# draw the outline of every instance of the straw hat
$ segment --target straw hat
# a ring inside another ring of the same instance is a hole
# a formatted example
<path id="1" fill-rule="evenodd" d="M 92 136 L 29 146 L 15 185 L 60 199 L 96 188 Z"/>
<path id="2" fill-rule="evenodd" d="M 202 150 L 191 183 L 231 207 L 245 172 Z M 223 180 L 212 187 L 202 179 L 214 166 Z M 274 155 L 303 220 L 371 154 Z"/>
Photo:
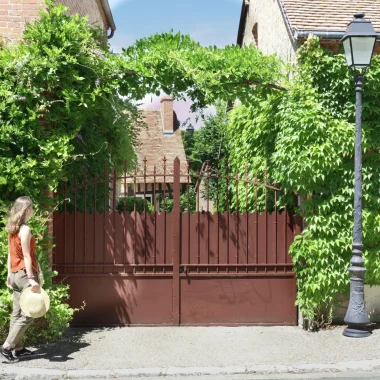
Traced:
<path id="1" fill-rule="evenodd" d="M 32 292 L 32 287 L 28 287 L 22 291 L 20 298 L 20 306 L 23 312 L 28 316 L 33 318 L 37 318 L 41 317 L 46 314 L 49 308 L 50 304 L 50 300 L 48 295 L 41 287 L 39 292 Z"/>

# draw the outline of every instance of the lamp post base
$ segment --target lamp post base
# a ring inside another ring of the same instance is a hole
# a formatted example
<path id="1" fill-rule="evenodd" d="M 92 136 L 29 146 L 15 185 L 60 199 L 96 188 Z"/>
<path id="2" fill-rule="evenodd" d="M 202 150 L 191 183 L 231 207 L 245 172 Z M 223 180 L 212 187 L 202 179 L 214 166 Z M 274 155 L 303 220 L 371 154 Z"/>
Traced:
<path id="1" fill-rule="evenodd" d="M 358 327 L 357 328 L 348 326 L 348 327 L 345 328 L 343 332 L 343 335 L 348 337 L 359 338 L 369 337 L 372 333 L 372 332 L 367 329 Z"/>

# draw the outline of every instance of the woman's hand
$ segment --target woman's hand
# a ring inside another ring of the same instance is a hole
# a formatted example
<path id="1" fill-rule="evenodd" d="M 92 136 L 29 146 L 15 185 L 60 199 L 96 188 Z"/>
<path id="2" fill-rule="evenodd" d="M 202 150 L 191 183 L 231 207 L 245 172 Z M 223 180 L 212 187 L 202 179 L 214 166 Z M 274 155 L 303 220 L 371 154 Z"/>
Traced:
<path id="1" fill-rule="evenodd" d="M 29 279 L 29 284 L 30 284 L 32 288 L 32 292 L 39 292 L 40 288 L 40 285 L 33 279 Z"/>

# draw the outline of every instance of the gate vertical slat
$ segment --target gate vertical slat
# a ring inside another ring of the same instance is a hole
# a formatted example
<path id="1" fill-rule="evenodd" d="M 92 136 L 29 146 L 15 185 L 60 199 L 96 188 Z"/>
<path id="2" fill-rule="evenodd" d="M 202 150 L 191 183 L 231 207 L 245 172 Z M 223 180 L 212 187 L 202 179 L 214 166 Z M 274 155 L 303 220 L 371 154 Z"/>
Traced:
<path id="1" fill-rule="evenodd" d="M 229 168 L 228 161 L 226 161 L 226 203 L 227 223 L 227 265 L 230 263 L 230 258 L 229 256 L 230 252 L 229 248 L 230 240 L 230 223 L 229 218 L 230 214 L 229 209 L 229 199 L 228 201 L 229 195 L 229 177 L 228 179 L 229 172 Z M 229 270 L 228 265 L 226 271 L 228 274 L 229 272 Z"/>
<path id="2" fill-rule="evenodd" d="M 256 229 L 255 228 L 256 236 L 256 264 L 258 264 L 258 216 L 259 212 L 258 207 L 258 193 L 257 180 L 257 176 L 256 174 L 255 180 L 256 184 L 255 185 L 255 205 Z M 258 269 L 256 265 L 256 269 L 255 270 L 257 274 L 258 270 Z"/>
<path id="3" fill-rule="evenodd" d="M 207 178 L 207 208 L 206 206 L 207 212 L 207 263 L 209 266 L 210 262 L 210 224 L 209 205 L 209 191 L 210 171 L 210 163 L 208 160 L 206 164 L 207 166 L 206 172 Z M 209 268 L 207 268 L 207 272 L 209 272 Z"/>
<path id="4" fill-rule="evenodd" d="M 164 242 L 163 259 L 165 264 L 167 264 L 167 257 L 166 248 L 167 250 L 166 242 L 167 224 L 167 220 L 166 201 L 166 168 L 167 170 L 166 163 L 167 161 L 166 156 L 164 156 L 163 161 L 164 166 L 163 175 L 164 183 L 163 183 L 164 211 L 163 210 L 164 216 Z M 164 274 L 165 272 L 165 267 L 164 269 Z"/>
<path id="5" fill-rule="evenodd" d="M 285 220 L 284 227 L 285 231 L 284 242 L 284 262 L 286 265 L 287 259 L 287 217 L 288 215 L 287 210 L 285 205 L 285 211 L 284 209 L 285 216 Z M 286 266 L 284 266 L 284 272 L 286 272 Z"/>
<path id="6" fill-rule="evenodd" d="M 238 196 L 239 190 L 238 171 L 238 169 L 236 169 L 235 177 L 236 187 L 236 201 L 235 218 L 236 216 L 235 223 L 236 243 L 236 264 L 239 264 L 239 194 Z M 238 268 L 236 266 L 236 273 L 238 272 Z"/>
<path id="7" fill-rule="evenodd" d="M 174 162 L 174 166 L 173 193 L 174 199 L 173 212 L 174 216 L 172 224 L 172 231 L 173 241 L 172 250 L 173 258 L 172 256 L 173 268 L 173 325 L 180 325 L 180 256 L 180 196 L 180 162 L 177 156 Z"/>
<path id="8" fill-rule="evenodd" d="M 277 235 L 278 225 L 277 207 L 277 191 L 275 190 L 275 226 L 276 226 L 275 233 L 275 264 L 279 263 L 278 262 L 277 242 L 277 238 L 278 234 Z M 275 273 L 277 273 L 277 267 L 275 267 Z"/>
<path id="9" fill-rule="evenodd" d="M 267 195 L 267 187 L 265 187 L 265 264 L 268 264 L 268 222 L 268 218 Z M 267 172 L 265 168 L 265 186 L 267 183 Z M 267 273 L 267 266 L 265 266 L 265 273 Z"/>
<path id="10" fill-rule="evenodd" d="M 188 209 L 187 208 L 188 219 L 188 259 L 187 263 L 189 264 L 191 263 L 190 250 L 190 217 L 191 213 L 190 208 L 190 161 L 191 160 L 187 159 L 187 197 Z"/>
<path id="11" fill-rule="evenodd" d="M 147 263 L 147 221 L 146 202 L 146 178 L 147 164 L 147 160 L 145 156 L 144 159 L 144 205 L 144 260 L 145 266 Z M 144 273 L 146 272 L 146 268 L 144 268 Z"/>
<path id="12" fill-rule="evenodd" d="M 74 273 L 78 272 L 77 271 L 76 260 L 77 259 L 76 254 L 76 246 L 77 238 L 76 234 L 77 230 L 76 226 L 77 226 L 76 220 L 77 214 L 77 180 L 75 177 L 74 182 L 74 240 L 73 238 L 74 246 L 74 261 L 73 259 L 74 267 Z"/>
<path id="13" fill-rule="evenodd" d="M 197 185 L 196 189 L 197 195 L 196 193 L 197 201 L 196 211 L 197 215 L 197 261 L 196 261 L 198 265 L 197 270 L 198 274 L 199 273 L 200 255 L 200 197 L 199 188 L 200 188 L 199 184 L 201 180 L 201 173 L 198 168 L 197 173 Z"/>
<path id="14" fill-rule="evenodd" d="M 103 262 L 102 260 L 103 268 L 103 273 L 105 273 L 105 260 L 107 247 L 106 244 L 106 215 L 108 211 L 107 208 L 107 192 L 106 188 L 107 184 L 107 171 L 106 162 L 104 165 L 104 203 L 103 222 L 103 236 L 104 240 L 103 242 L 104 246 L 103 253 Z"/>
<path id="15" fill-rule="evenodd" d="M 96 221 L 97 217 L 96 200 L 96 191 L 97 185 L 96 174 L 94 177 L 94 226 L 93 235 L 94 233 L 93 239 L 94 243 L 93 248 L 94 246 L 93 253 L 93 264 L 95 264 L 95 260 L 96 244 Z"/>
<path id="16" fill-rule="evenodd" d="M 87 241 L 86 232 L 86 220 L 87 214 L 86 199 L 87 191 L 86 177 L 87 171 L 85 167 L 84 174 L 84 203 L 83 222 L 84 226 L 83 247 L 83 264 L 86 264 L 86 239 Z M 86 266 L 85 267 L 84 265 L 82 270 L 84 274 L 86 271 Z"/>
<path id="17" fill-rule="evenodd" d="M 123 234 L 123 250 L 122 254 L 123 258 L 123 270 L 125 274 L 126 272 L 126 259 L 127 233 L 126 221 L 128 212 L 126 209 L 127 185 L 126 187 L 127 166 L 127 163 L 125 159 L 124 162 L 124 171 L 123 175 L 124 185 L 124 195 L 123 193 L 124 199 L 123 201 L 124 205 L 122 214 Z"/>
<path id="18" fill-rule="evenodd" d="M 135 164 L 134 169 L 134 205 L 133 216 L 134 226 L 133 243 L 134 247 L 133 252 L 133 264 L 136 265 L 137 261 L 136 257 L 137 255 L 137 250 L 136 252 L 137 244 L 137 224 L 136 197 L 136 187 L 137 169 Z M 133 273 L 136 273 L 136 267 L 133 268 Z"/>
<path id="19" fill-rule="evenodd" d="M 67 194 L 67 182 L 65 182 L 64 185 L 64 263 L 63 261 L 64 267 L 63 266 L 64 270 L 63 269 L 64 274 L 66 273 L 67 255 L 67 243 L 66 245 L 67 239 L 67 225 L 66 221 L 67 211 L 67 198 L 66 200 Z"/>
<path id="20" fill-rule="evenodd" d="M 248 201 L 248 165 L 246 162 L 245 169 L 246 191 L 246 208 L 245 213 L 246 211 L 246 263 L 248 266 L 249 262 L 249 220 Z M 246 272 L 248 273 L 248 268 L 247 266 Z"/>
<path id="21" fill-rule="evenodd" d="M 116 211 L 117 213 L 116 206 L 116 168 L 113 169 L 112 188 L 112 203 L 113 223 L 113 273 L 115 273 L 116 255 Z"/>
<path id="22" fill-rule="evenodd" d="M 218 266 L 220 263 L 220 255 L 219 251 L 220 249 L 220 241 L 219 243 L 220 235 L 219 237 L 220 231 L 219 233 L 220 227 L 220 220 L 219 201 L 219 171 L 217 168 L 216 173 L 216 202 L 217 222 L 217 262 Z M 219 273 L 219 265 L 217 268 L 217 273 Z"/>
<path id="23" fill-rule="evenodd" d="M 157 209 L 156 190 L 156 165 L 154 165 L 153 178 L 153 194 L 154 214 L 154 250 L 153 255 L 154 263 L 156 266 L 157 246 L 157 214 L 158 210 Z M 155 273 L 156 268 L 154 266 L 153 272 Z"/>

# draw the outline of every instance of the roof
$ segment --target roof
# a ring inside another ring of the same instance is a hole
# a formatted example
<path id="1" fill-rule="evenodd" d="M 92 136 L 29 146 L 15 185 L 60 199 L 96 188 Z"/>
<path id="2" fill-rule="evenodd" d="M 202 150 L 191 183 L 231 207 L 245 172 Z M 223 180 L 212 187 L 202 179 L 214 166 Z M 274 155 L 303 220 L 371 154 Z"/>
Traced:
<path id="1" fill-rule="evenodd" d="M 109 5 L 109 1 L 107 0 L 101 0 L 101 3 L 106 16 L 109 27 L 111 30 L 111 34 L 108 38 L 112 38 L 113 35 L 115 30 L 116 30 L 116 27 L 111 10 Z"/>
<path id="2" fill-rule="evenodd" d="M 180 160 L 181 174 L 187 174 L 187 162 L 183 143 L 179 127 L 174 128 L 175 132 L 172 134 L 164 134 L 161 113 L 161 109 L 143 109 L 141 114 L 147 126 L 141 128 L 137 137 L 137 150 L 138 164 L 140 169 L 139 172 L 142 172 L 144 167 L 144 157 L 147 161 L 147 173 L 152 174 L 156 165 L 156 173 L 163 174 L 163 160 L 166 156 L 166 173 L 171 174 L 173 170 L 174 161 L 177 156 Z M 174 116 L 174 124 L 178 123 L 177 118 Z M 162 181 L 162 177 L 156 179 L 157 182 Z M 172 182 L 170 177 L 165 180 Z"/>
<path id="3" fill-rule="evenodd" d="M 355 13 L 359 11 L 365 13 L 365 18 L 371 20 L 374 26 L 375 30 L 380 31 L 380 0 L 279 0 L 280 4 L 287 19 L 290 27 L 293 33 L 298 30 L 333 31 L 345 31 L 348 25 L 352 20 Z"/>
<path id="4" fill-rule="evenodd" d="M 340 40 L 345 32 L 349 23 L 353 20 L 353 17 L 356 12 L 361 12 L 365 13 L 365 18 L 371 20 L 376 31 L 380 33 L 380 0 L 276 0 L 281 11 L 289 33 L 294 41 L 301 37 L 305 38 L 310 32 L 314 32 L 322 39 Z M 237 42 L 238 45 L 242 46 L 245 29 L 246 21 L 250 4 L 250 0 L 242 0 L 242 5 Z"/>
<path id="5" fill-rule="evenodd" d="M 249 7 L 249 1 L 245 0 L 243 0 L 241 11 L 240 19 L 239 24 L 239 28 L 238 32 L 237 43 L 239 46 L 242 46 L 243 42 L 243 38 L 246 25 L 246 21 L 248 13 Z"/>

